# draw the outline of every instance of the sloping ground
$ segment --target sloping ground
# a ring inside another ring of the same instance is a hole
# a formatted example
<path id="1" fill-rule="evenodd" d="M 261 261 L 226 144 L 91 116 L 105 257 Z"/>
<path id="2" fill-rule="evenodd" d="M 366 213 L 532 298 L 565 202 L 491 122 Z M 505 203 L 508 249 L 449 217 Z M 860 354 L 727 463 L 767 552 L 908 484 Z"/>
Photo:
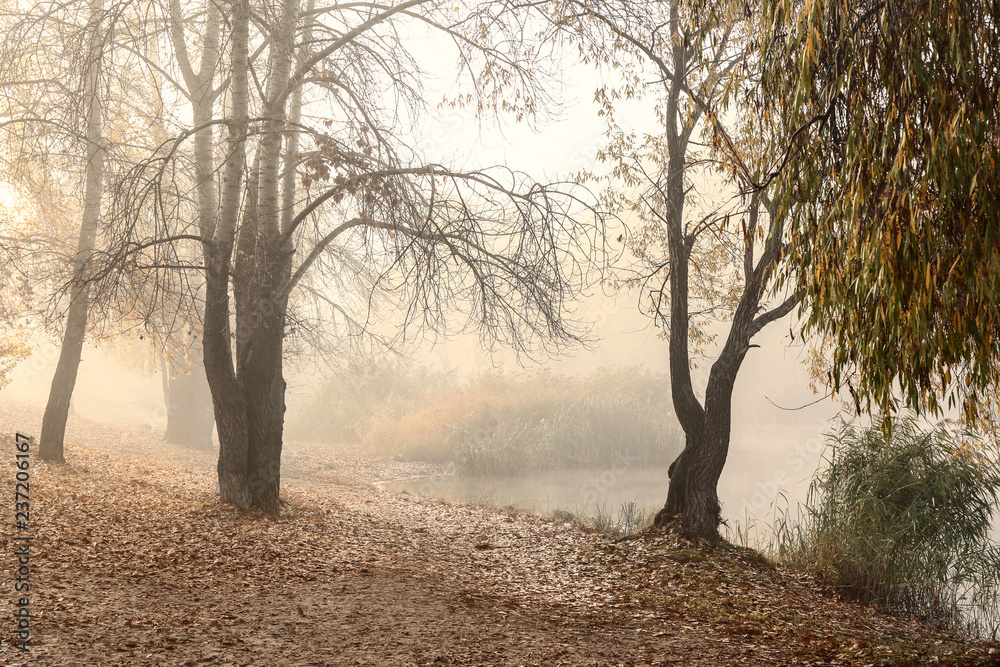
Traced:
<path id="1" fill-rule="evenodd" d="M 929 664 L 996 664 L 1000 647 L 944 634 L 844 601 L 806 575 L 776 569 L 741 551 L 700 551 L 671 534 L 657 534 L 619 543 L 549 520 L 491 509 L 387 494 L 369 484 L 375 479 L 421 472 L 421 466 L 380 462 L 303 445 L 287 447 L 285 465 L 287 509 L 279 520 L 239 513 L 214 500 L 214 455 L 164 446 L 153 432 L 72 420 L 67 466 L 31 462 L 31 665 L 532 665 Z M 38 411 L 3 402 L 0 407 L 5 477 L 13 480 L 13 430 L 38 433 Z M 2 602 L 6 618 L 13 609 L 13 500 L 9 492 L 2 525 Z M 10 624 L 4 624 L 0 664 L 20 664 L 25 656 L 12 645 Z"/>

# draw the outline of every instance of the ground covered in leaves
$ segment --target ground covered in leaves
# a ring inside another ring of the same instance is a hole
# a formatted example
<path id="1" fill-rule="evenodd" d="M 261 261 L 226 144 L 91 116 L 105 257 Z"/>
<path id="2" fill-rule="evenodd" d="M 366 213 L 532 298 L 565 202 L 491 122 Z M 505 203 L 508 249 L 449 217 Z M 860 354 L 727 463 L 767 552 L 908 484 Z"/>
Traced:
<path id="1" fill-rule="evenodd" d="M 426 466 L 365 459 L 359 453 L 294 443 L 286 446 L 283 467 L 285 512 L 277 519 L 242 513 L 216 501 L 213 454 L 164 445 L 156 432 L 73 419 L 65 466 L 31 461 L 31 665 L 610 665 L 855 664 L 859 665 L 994 664 L 1000 661 L 1000 647 L 941 633 L 843 600 L 809 576 L 773 566 L 749 553 L 731 549 L 704 550 L 668 532 L 617 542 L 558 521 L 494 509 L 380 492 L 376 481 L 426 472 Z M 2 529 L 3 636 L 0 665 L 26 662 L 12 641 L 14 556 L 13 493 L 9 491 Z M 13 488 L 14 431 L 38 433 L 40 411 L 4 401 L 0 406 L 5 488 Z"/>

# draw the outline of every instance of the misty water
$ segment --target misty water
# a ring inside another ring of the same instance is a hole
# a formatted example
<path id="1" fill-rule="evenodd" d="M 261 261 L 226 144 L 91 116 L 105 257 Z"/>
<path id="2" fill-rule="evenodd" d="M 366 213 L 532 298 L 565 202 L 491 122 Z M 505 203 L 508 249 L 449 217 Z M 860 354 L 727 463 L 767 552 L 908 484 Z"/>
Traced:
<path id="1" fill-rule="evenodd" d="M 620 516 L 623 506 L 632 503 L 649 517 L 661 508 L 666 498 L 668 485 L 667 466 L 640 466 L 620 458 L 612 467 L 559 470 L 540 473 L 491 476 L 464 476 L 448 474 L 384 482 L 382 486 L 386 491 L 501 507 L 511 507 L 545 516 L 562 510 L 586 518 L 596 514 Z M 770 427 L 760 425 L 740 428 L 734 439 L 718 488 L 720 500 L 730 531 L 747 531 L 750 542 L 766 542 L 775 511 L 790 511 L 794 518 L 807 498 L 810 483 L 821 462 L 825 440 L 823 433 L 825 423 Z M 994 520 L 993 538 L 1000 541 L 1000 520 Z"/>
<path id="2" fill-rule="evenodd" d="M 586 517 L 596 513 L 618 515 L 623 506 L 631 503 L 648 514 L 655 514 L 665 501 L 668 483 L 667 466 L 642 466 L 620 457 L 610 467 L 560 470 L 541 473 L 493 476 L 462 476 L 450 474 L 386 482 L 382 487 L 388 491 L 503 507 L 511 507 L 545 516 L 559 510 Z M 770 519 L 775 507 L 794 507 L 805 501 L 812 475 L 819 465 L 823 441 L 818 426 L 811 424 L 785 426 L 778 430 L 765 427 L 749 428 L 735 438 L 719 486 L 719 494 L 724 516 L 733 524 L 747 525 L 748 519 L 759 532 Z"/>

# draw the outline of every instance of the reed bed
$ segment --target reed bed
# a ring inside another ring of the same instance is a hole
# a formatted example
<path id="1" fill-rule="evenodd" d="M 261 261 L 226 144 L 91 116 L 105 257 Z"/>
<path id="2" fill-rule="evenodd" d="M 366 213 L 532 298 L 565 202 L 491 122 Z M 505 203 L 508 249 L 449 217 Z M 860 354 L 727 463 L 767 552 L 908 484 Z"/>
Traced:
<path id="1" fill-rule="evenodd" d="M 764 548 L 777 560 L 813 571 L 854 598 L 906 614 L 919 616 L 940 626 L 995 639 L 1000 628 L 1000 547 L 990 536 L 1000 491 L 1000 472 L 995 451 L 988 450 L 972 435 L 944 422 L 926 430 L 914 416 L 908 414 L 888 419 L 878 416 L 865 429 L 844 421 L 828 437 L 826 462 L 813 480 L 806 504 L 795 511 L 775 511 Z M 743 526 L 742 540 L 747 542 L 752 526 Z"/>
<path id="2" fill-rule="evenodd" d="M 668 464 L 678 453 L 682 439 L 670 406 L 669 384 L 666 377 L 636 368 L 602 370 L 580 378 L 549 373 L 486 373 L 460 382 L 454 375 L 419 369 L 408 374 L 390 373 L 331 380 L 289 418 L 289 433 L 294 437 L 318 440 L 359 442 L 371 453 L 403 459 L 450 463 L 458 474 L 473 475 L 526 473 L 573 467 L 608 467 L 623 459 L 637 465 Z"/>

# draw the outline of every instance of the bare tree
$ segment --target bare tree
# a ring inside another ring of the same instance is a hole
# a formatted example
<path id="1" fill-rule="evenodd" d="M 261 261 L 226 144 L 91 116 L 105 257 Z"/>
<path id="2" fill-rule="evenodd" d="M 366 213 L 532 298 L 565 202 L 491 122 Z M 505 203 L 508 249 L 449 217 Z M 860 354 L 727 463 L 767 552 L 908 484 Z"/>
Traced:
<path id="1" fill-rule="evenodd" d="M 50 292 L 45 314 L 46 329 L 62 332 L 62 346 L 45 413 L 40 441 L 40 457 L 62 462 L 66 423 L 84 341 L 88 333 L 114 332 L 130 326 L 109 303 L 97 299 L 98 317 L 94 318 L 95 294 L 92 285 L 93 255 L 100 245 L 103 201 L 111 172 L 149 152 L 148 144 L 159 105 L 147 84 L 148 39 L 140 11 L 130 3 L 89 0 L 85 2 L 38 2 L 20 6 L 3 17 L 4 44 L 0 54 L 0 78 L 4 105 L 0 139 L 3 176 L 29 202 L 38 227 L 18 240 L 37 257 L 48 255 L 47 261 L 36 261 L 34 278 Z M 72 233 L 78 237 L 75 245 L 66 241 L 67 230 L 58 226 L 68 220 L 79 221 Z M 121 302 L 153 301 L 156 297 L 132 293 Z M 132 282 L 124 279 L 115 289 L 121 294 Z"/>
<path id="2" fill-rule="evenodd" d="M 573 27 L 588 56 L 599 62 L 616 61 L 638 64 L 638 70 L 625 65 L 620 87 L 599 89 L 597 96 L 610 123 L 612 140 L 600 157 L 611 166 L 608 200 L 637 221 L 627 245 L 640 267 L 621 284 L 641 287 L 641 308 L 650 314 L 668 337 L 672 405 L 685 435 L 685 447 L 670 467 L 667 500 L 655 520 L 659 526 L 676 520 L 698 535 L 717 540 L 721 514 L 717 488 L 730 446 L 732 397 L 735 380 L 754 336 L 770 323 L 788 314 L 798 301 L 794 293 L 767 303 L 778 281 L 785 240 L 783 219 L 765 191 L 721 201 L 705 187 L 706 179 L 728 175 L 733 194 L 745 183 L 761 181 L 753 172 L 754 137 L 732 133 L 721 120 L 736 110 L 729 105 L 745 82 L 746 51 L 755 27 L 740 7 L 673 0 L 668 3 L 564 3 L 556 22 Z M 614 119 L 617 98 L 652 98 L 662 133 L 638 137 L 619 128 Z M 732 322 L 700 396 L 692 379 L 692 366 L 714 340 L 709 326 L 725 319 Z"/>
<path id="3" fill-rule="evenodd" d="M 592 210 L 571 184 L 542 185 L 508 169 L 463 171 L 426 161 L 408 140 L 427 106 L 415 57 L 404 35 L 423 31 L 452 46 L 474 87 L 461 102 L 521 114 L 530 113 L 546 100 L 538 81 L 547 54 L 522 47 L 523 33 L 544 18 L 532 9 L 493 3 L 466 6 L 422 0 L 302 9 L 296 0 L 257 4 L 237 0 L 223 7 L 220 69 L 209 84 L 202 55 L 202 74 L 189 79 L 187 90 L 225 90 L 224 99 L 119 183 L 107 230 L 116 239 L 102 259 L 104 269 L 94 279 L 103 287 L 118 272 L 155 274 L 166 281 L 197 267 L 176 253 L 177 244 L 194 243 L 203 249 L 205 283 L 204 356 L 220 440 L 219 477 L 222 501 L 278 512 L 284 402 L 283 349 L 296 336 L 289 324 L 289 299 L 318 271 L 311 289 L 350 331 L 398 331 L 386 337 L 399 344 L 417 327 L 452 332 L 476 327 L 483 337 L 531 354 L 580 341 L 583 333 L 566 322 L 567 303 L 584 285 L 583 259 L 591 260 L 602 236 Z M 169 176 L 192 137 L 211 145 L 210 130 L 225 127 L 225 140 L 213 154 L 196 149 L 198 229 L 189 229 L 175 209 L 161 205 L 165 197 L 183 201 L 187 194 Z M 139 221 L 150 207 L 159 213 L 155 230 Z M 365 290 L 359 299 L 336 288 L 347 283 Z M 193 72 L 174 37 L 180 70 Z"/>
<path id="4" fill-rule="evenodd" d="M 75 254 L 73 258 L 69 308 L 66 314 L 63 341 L 43 420 L 38 456 L 44 460 L 64 461 L 63 443 L 71 399 L 87 329 L 89 288 L 87 266 L 95 246 L 103 189 L 105 150 L 102 136 L 104 99 L 100 87 L 106 41 L 104 29 L 105 14 L 102 0 L 91 0 L 85 12 L 79 14 L 69 7 L 60 7 L 68 15 L 63 17 L 70 25 L 76 19 L 84 24 L 81 28 L 66 35 L 69 39 L 62 44 L 69 52 L 60 54 L 64 65 L 74 60 L 74 51 L 79 62 L 73 62 L 80 73 L 79 104 L 72 108 L 80 110 L 85 164 L 83 211 Z M 42 111 L 38 116 L 18 119 L 22 123 L 61 122 Z M 23 29 L 23 24 L 42 23 L 35 16 L 13 29 Z M 26 72 L 25 83 L 35 83 L 30 72 Z M 8 58 L 5 63 L 8 67 L 17 64 L 17 60 Z M 7 84 L 13 85 L 22 77 L 12 77 Z M 19 110 L 15 108 L 9 113 L 16 118 Z"/>

